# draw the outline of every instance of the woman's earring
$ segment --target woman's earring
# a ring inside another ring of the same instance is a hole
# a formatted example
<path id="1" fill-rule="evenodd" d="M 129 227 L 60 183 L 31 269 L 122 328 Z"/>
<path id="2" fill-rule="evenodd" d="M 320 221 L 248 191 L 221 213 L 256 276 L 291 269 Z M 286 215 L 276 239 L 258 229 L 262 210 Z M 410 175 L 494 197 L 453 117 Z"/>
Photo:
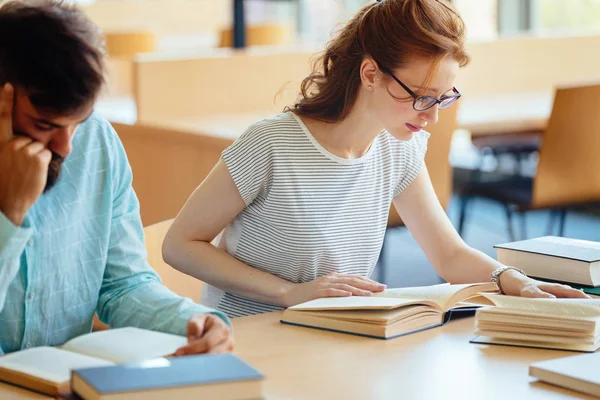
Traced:
<path id="1" fill-rule="evenodd" d="M 368 87 L 369 90 L 372 90 L 373 88 L 370 84 Z"/>

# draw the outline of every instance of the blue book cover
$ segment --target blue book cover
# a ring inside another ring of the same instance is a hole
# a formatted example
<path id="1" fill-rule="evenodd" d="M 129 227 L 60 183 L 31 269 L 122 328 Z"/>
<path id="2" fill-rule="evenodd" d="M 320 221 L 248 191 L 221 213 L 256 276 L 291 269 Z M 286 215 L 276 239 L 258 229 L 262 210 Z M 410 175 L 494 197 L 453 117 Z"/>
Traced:
<path id="1" fill-rule="evenodd" d="M 72 371 L 73 376 L 77 375 L 100 394 L 105 394 L 124 392 L 145 391 L 155 389 L 162 389 L 210 384 L 242 381 L 259 380 L 264 378 L 262 374 L 232 354 L 217 354 L 215 355 L 198 355 L 170 358 L 155 359 L 139 363 L 81 369 Z"/>

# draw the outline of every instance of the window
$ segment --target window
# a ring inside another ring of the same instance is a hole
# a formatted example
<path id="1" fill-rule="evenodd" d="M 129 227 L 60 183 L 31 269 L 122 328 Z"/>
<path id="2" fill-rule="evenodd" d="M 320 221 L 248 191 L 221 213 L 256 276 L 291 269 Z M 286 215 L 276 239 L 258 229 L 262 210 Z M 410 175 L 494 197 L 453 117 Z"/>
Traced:
<path id="1" fill-rule="evenodd" d="M 532 29 L 534 32 L 575 33 L 579 33 L 593 31 L 600 31 L 600 0 L 532 0 Z"/>
<path id="2" fill-rule="evenodd" d="M 486 40 L 498 38 L 498 0 L 453 0 L 452 3 L 455 9 L 458 11 L 465 22 L 467 29 L 468 40 Z"/>

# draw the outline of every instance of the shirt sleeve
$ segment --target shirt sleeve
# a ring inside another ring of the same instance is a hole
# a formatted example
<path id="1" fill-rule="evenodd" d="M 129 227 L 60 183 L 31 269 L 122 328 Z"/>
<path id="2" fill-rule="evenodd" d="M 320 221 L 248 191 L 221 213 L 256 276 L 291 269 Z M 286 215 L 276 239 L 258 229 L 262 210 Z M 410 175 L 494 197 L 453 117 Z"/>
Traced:
<path id="1" fill-rule="evenodd" d="M 265 124 L 257 123 L 251 127 L 244 133 L 229 147 L 223 151 L 222 157 L 242 198 L 247 206 L 251 204 L 259 195 L 264 195 L 268 190 L 272 176 L 272 148 L 269 138 L 269 129 Z"/>
<path id="2" fill-rule="evenodd" d="M 22 227 L 15 226 L 0 210 L 0 312 L 3 309 L 5 302 L 9 286 L 18 274 L 20 267 L 20 262 L 21 256 L 24 251 L 25 247 L 33 234 L 33 228 L 29 227 L 26 222 Z"/>
<path id="3" fill-rule="evenodd" d="M 139 209 L 139 203 L 132 187 L 132 174 L 122 145 L 111 126 L 105 121 L 107 132 L 113 138 L 112 161 L 112 174 L 113 210 L 107 261 L 97 307 L 97 313 L 102 321 L 112 327 L 132 326 L 186 336 L 187 322 L 192 315 L 210 313 L 216 315 L 230 325 L 228 318 L 222 313 L 195 303 L 189 299 L 178 296 L 163 285 L 155 271 L 148 264 Z"/>
<path id="4" fill-rule="evenodd" d="M 430 136 L 429 132 L 421 131 L 415 134 L 411 140 L 400 143 L 397 156 L 396 157 L 400 171 L 398 175 L 399 178 L 395 187 L 393 196 L 396 197 L 406 189 L 415 179 L 421 170 L 424 164 L 424 160 L 427 149 L 428 140 Z"/>

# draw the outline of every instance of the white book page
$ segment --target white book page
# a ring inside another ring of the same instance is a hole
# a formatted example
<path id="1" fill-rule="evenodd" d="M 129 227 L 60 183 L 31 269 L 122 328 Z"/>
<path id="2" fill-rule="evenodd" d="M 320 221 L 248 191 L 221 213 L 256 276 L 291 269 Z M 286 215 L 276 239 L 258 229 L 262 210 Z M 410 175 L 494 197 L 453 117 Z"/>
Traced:
<path id="1" fill-rule="evenodd" d="M 51 347 L 38 347 L 16 352 L 0 357 L 0 367 L 5 368 L 23 373 L 58 384 L 69 381 L 72 369 L 112 365 L 112 362 Z"/>
<path id="2" fill-rule="evenodd" d="M 179 348 L 187 344 L 187 337 L 130 327 L 125 328 L 111 329 L 90 333 L 71 340 L 62 346 L 63 349 L 119 363 L 131 363 L 171 355 Z"/>
<path id="3" fill-rule="evenodd" d="M 375 293 L 375 297 L 401 298 L 412 299 L 429 299 L 441 305 L 445 303 L 459 288 L 458 286 L 465 287 L 469 285 L 451 285 L 446 283 L 443 284 L 419 287 L 393 288 L 384 290 L 383 292 Z"/>
<path id="4" fill-rule="evenodd" d="M 600 317 L 600 299 L 576 299 L 558 298 L 560 299 L 528 298 L 502 295 L 486 294 L 481 294 L 492 301 L 497 307 L 530 314 L 540 314 L 552 316 L 567 316 L 572 318 L 583 317 Z"/>
<path id="5" fill-rule="evenodd" d="M 421 300 L 391 298 L 368 296 L 352 296 L 348 297 L 338 297 L 320 298 L 290 307 L 291 310 L 347 310 L 360 309 L 364 310 L 375 309 L 393 309 L 402 306 L 417 304 L 423 304 Z"/>
<path id="6" fill-rule="evenodd" d="M 487 283 L 483 284 L 455 284 L 451 285 L 447 283 L 445 284 L 434 285 L 428 286 L 388 289 L 373 295 L 377 297 L 384 297 L 410 299 L 418 299 L 431 301 L 437 304 L 443 309 L 445 309 L 452 297 L 460 291 L 469 288 L 473 288 L 475 293 L 479 291 L 475 288 L 481 287 L 481 290 L 485 290 L 485 288 L 491 286 Z M 496 287 L 492 284 L 491 284 L 494 288 Z"/>

